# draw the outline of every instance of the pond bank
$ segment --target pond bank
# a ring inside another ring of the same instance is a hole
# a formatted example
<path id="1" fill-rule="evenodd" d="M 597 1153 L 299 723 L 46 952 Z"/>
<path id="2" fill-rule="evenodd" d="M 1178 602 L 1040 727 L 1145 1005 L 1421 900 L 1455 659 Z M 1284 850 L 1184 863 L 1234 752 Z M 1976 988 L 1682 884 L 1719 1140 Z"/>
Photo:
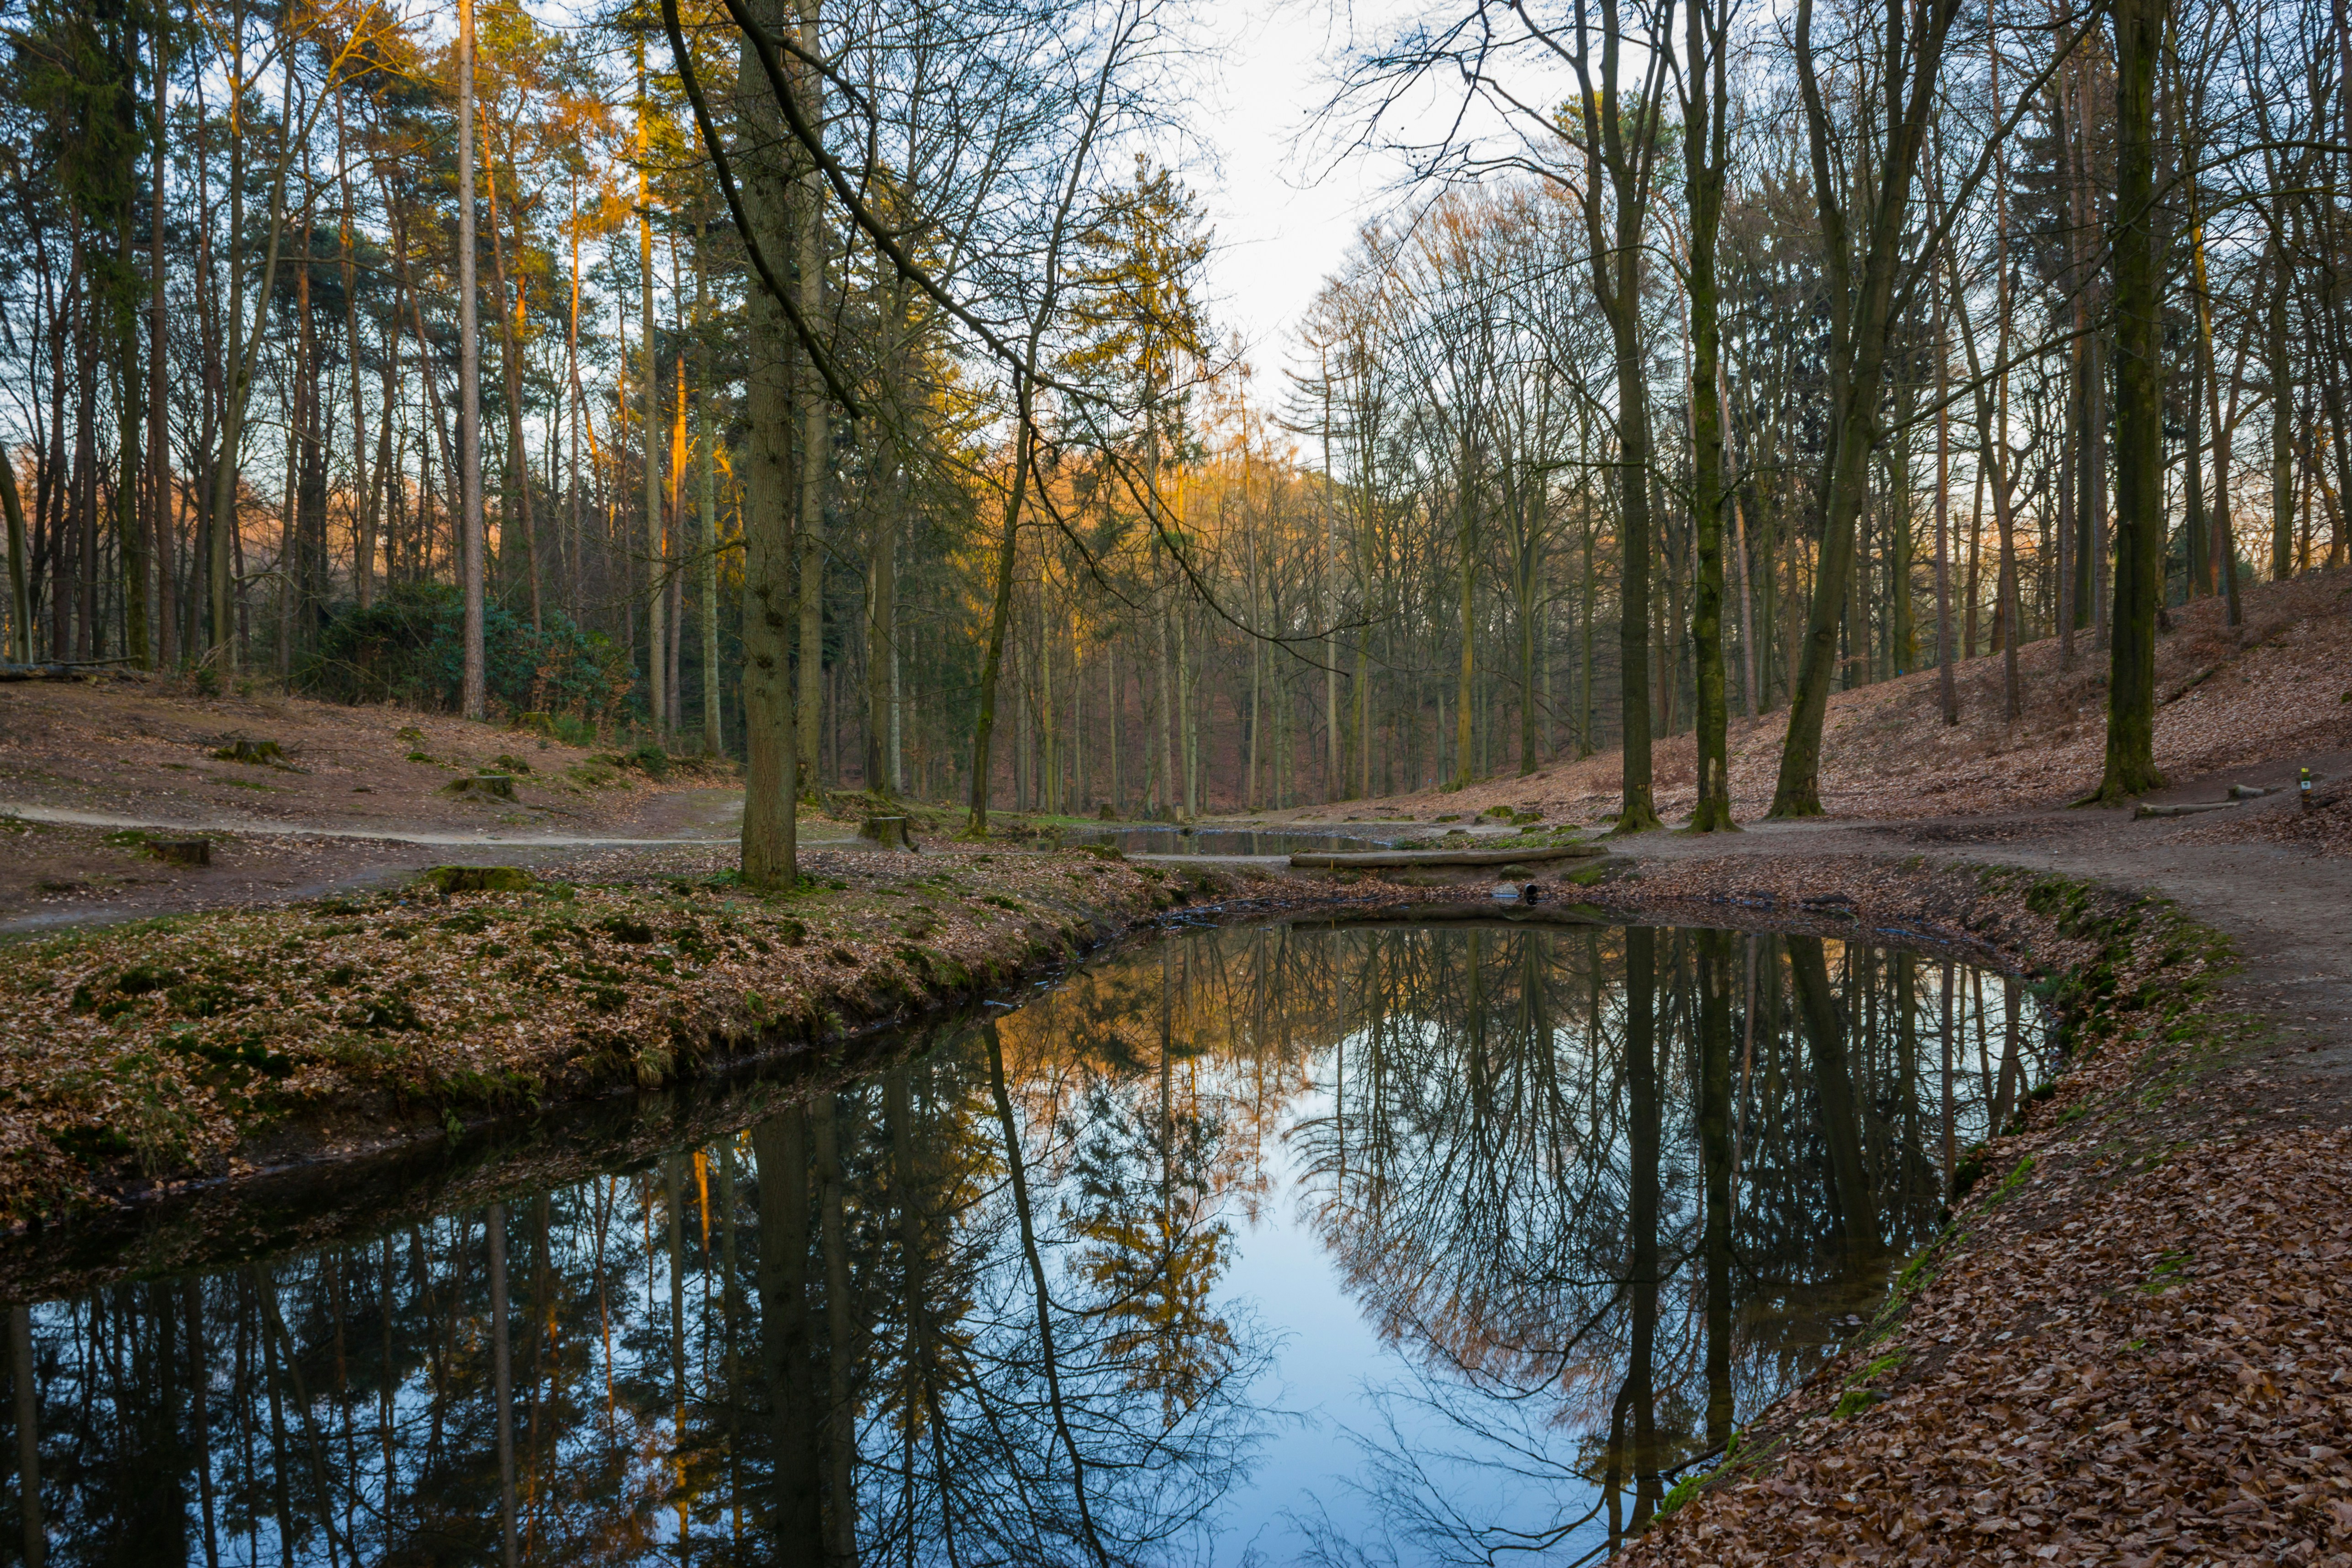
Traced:
<path id="1" fill-rule="evenodd" d="M 1626 910 L 1748 920 L 1834 888 L 1860 931 L 1896 921 L 1981 942 L 2035 977 L 2066 1030 L 2070 1069 L 1970 1162 L 1979 1175 L 1942 1238 L 1909 1264 L 1886 1308 L 1811 1383 L 1752 1422 L 1720 1468 L 1696 1467 L 1627 1558 L 1643 1564 L 2213 1561 L 2345 1562 L 2352 1542 L 2352 1475 L 2342 1436 L 2352 1429 L 2352 1360 L 2344 1326 L 2352 1305 L 2352 1136 L 2330 1082 L 2296 1066 L 2308 1046 L 2227 993 L 2234 946 L 2158 895 L 2116 892 L 2046 873 L 1870 857 L 1736 856 L 1650 863 L 1637 881 L 1597 894 Z"/>
<path id="2" fill-rule="evenodd" d="M 430 1145 L 545 1106 L 648 1089 L 978 1000 L 1179 907 L 1246 892 L 1304 894 L 1226 871 L 1160 868 L 1088 854 L 943 849 L 911 856 L 824 851 L 804 853 L 803 892 L 780 899 L 750 895 L 719 869 L 725 848 L 670 858 L 669 874 L 572 883 L 517 874 L 506 887 L 442 893 L 426 879 L 395 891 L 236 913 L 187 915 L 7 944 L 0 985 L 0 1222 L 14 1229 L 207 1186 Z"/>

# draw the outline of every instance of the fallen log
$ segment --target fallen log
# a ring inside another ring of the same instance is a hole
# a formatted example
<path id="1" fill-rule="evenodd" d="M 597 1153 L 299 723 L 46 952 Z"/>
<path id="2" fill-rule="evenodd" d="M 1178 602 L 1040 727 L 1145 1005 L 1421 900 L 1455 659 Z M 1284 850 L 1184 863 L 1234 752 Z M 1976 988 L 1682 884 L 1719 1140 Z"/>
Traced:
<path id="1" fill-rule="evenodd" d="M 2239 802 L 2235 800 L 2157 805 L 2142 804 L 2137 807 L 2134 813 L 2135 820 L 2156 818 L 2174 818 L 2217 810 L 2233 809 Z"/>
<path id="2" fill-rule="evenodd" d="M 1362 911 L 1339 911 L 1297 915 L 1289 923 L 1293 929 L 1401 928 L 1441 923 L 1449 929 L 1477 930 L 1523 929 L 1531 925 L 1578 926 L 1607 925 L 1621 923 L 1594 904 L 1581 904 L 1512 907 L 1495 902 L 1474 904 L 1411 904 Z"/>
<path id="3" fill-rule="evenodd" d="M 1541 862 L 1557 860 L 1601 857 L 1609 852 L 1605 846 L 1591 843 L 1573 842 L 1517 849 L 1410 851 L 1402 850 L 1350 852 L 1301 852 L 1292 853 L 1288 864 L 1297 869 L 1370 869 L 1430 866 L 1489 866 Z"/>

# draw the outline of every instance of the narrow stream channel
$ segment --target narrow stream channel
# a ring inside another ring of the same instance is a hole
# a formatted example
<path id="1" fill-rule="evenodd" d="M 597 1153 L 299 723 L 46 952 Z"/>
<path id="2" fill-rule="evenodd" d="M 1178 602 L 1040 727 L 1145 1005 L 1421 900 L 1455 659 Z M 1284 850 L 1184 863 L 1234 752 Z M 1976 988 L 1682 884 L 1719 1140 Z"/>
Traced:
<path id="1" fill-rule="evenodd" d="M 1014 1007 L 910 1038 L 730 1134 L 471 1207 L 13 1310 L 1 1555 L 60 1563 L 1415 1563 L 1488 1558 L 1564 1564 L 1602 1553 L 1755 1411 L 1806 1375 L 1882 1299 L 1891 1269 L 1935 1227 L 1950 1164 L 2053 1067 L 2047 1033 L 2015 982 L 1908 952 L 1808 937 L 1657 928 L 1337 926 L 1305 923 L 1178 932 L 1123 948 Z"/>

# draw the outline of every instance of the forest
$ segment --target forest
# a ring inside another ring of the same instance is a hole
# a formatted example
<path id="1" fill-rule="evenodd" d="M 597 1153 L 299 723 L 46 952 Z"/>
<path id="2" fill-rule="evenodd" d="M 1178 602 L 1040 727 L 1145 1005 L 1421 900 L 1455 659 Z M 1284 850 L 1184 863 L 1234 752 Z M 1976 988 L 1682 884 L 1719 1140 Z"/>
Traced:
<path id="1" fill-rule="evenodd" d="M 1249 346 L 1217 322 L 1209 172 L 1187 168 L 1195 81 L 1220 47 L 1206 10 L 1167 0 L 672 0 L 568 10 L 501 0 L 25 0 L 0 26 L 0 492 L 8 528 L 7 660 L 148 669 L 195 690 L 387 699 L 741 759 L 747 881 L 790 871 L 793 800 L 831 788 L 1048 813 L 1171 817 L 1374 797 L 1622 747 L 1622 829 L 1650 826 L 1653 738 L 1697 734 L 1700 829 L 1733 825 L 1723 781 L 1728 718 L 1787 716 L 1775 815 L 1814 814 L 1828 695 L 1911 671 L 1999 658 L 2014 716 L 2025 641 L 2107 670 L 2106 799 L 2150 788 L 2154 628 L 2179 604 L 2345 562 L 2351 36 L 2339 6 L 2113 0 L 2094 6 L 1597 0 L 1574 7 L 1467 0 L 1338 16 L 1308 132 L 1393 168 L 1386 200 L 1284 343 Z"/>

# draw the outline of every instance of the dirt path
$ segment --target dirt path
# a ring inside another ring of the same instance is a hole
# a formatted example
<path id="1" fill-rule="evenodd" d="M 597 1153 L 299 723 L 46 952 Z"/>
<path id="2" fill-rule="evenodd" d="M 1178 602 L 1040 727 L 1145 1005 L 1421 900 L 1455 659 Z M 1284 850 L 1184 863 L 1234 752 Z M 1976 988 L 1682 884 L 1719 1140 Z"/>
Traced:
<path id="1" fill-rule="evenodd" d="M 634 815 L 607 831 L 553 831 L 532 824 L 467 827 L 376 814 L 362 821 L 262 820 L 219 809 L 158 812 L 100 810 L 0 800 L 0 936 L 54 932 L 179 914 L 271 904 L 392 886 L 437 864 L 519 864 L 551 873 L 620 852 L 699 849 L 734 844 L 740 826 L 741 793 L 730 788 L 669 790 L 642 800 Z M 144 852 L 146 836 L 209 838 L 212 864 L 194 868 L 164 865 Z M 853 841 L 849 826 L 816 818 L 803 823 L 803 842 L 813 848 Z"/>

